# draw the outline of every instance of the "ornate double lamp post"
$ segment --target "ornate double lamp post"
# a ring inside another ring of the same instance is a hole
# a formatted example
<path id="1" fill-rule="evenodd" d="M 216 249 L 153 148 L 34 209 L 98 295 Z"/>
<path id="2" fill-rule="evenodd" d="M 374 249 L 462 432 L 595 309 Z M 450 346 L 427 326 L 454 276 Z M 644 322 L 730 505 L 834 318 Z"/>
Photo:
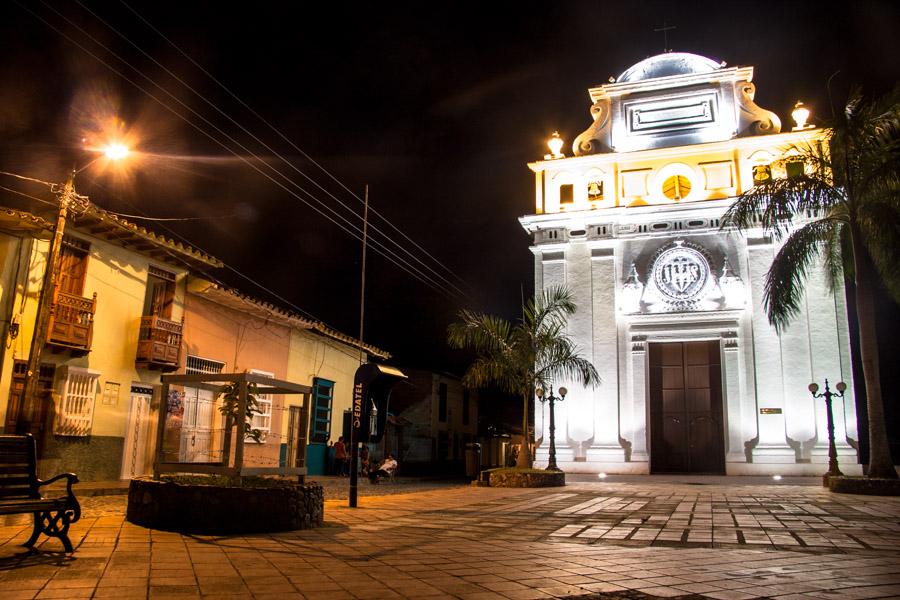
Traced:
<path id="1" fill-rule="evenodd" d="M 563 401 L 568 391 L 566 387 L 559 387 L 559 398 L 553 395 L 552 385 L 549 394 L 546 398 L 543 388 L 536 388 L 536 394 L 539 400 L 543 403 L 549 401 L 550 412 L 549 429 L 550 440 L 549 455 L 547 470 L 556 471 L 560 470 L 556 463 L 555 436 L 555 424 L 554 405 L 555 401 Z"/>
<path id="2" fill-rule="evenodd" d="M 843 398 L 847 386 L 842 380 L 836 384 L 837 393 L 830 391 L 828 380 L 825 378 L 825 391 L 818 394 L 819 386 L 814 382 L 807 387 L 814 398 L 825 398 L 827 417 L 827 423 L 829 447 L 829 465 L 828 472 L 823 476 L 823 480 L 826 485 L 829 477 L 839 477 L 843 475 L 838 466 L 837 454 L 834 436 L 834 427 L 832 405 L 832 397 Z"/>

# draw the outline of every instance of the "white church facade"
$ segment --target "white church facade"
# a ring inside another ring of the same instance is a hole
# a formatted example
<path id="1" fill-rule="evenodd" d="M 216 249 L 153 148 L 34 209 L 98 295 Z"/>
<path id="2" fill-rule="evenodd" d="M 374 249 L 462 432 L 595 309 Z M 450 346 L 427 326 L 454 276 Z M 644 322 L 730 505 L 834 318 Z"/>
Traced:
<path id="1" fill-rule="evenodd" d="M 790 177 L 804 166 L 791 160 L 791 147 L 820 143 L 823 131 L 803 124 L 783 133 L 778 116 L 754 104 L 753 67 L 733 67 L 694 54 L 666 53 L 640 61 L 610 83 L 590 89 L 592 124 L 572 143 L 573 157 L 558 151 L 528 165 L 535 174 L 535 214 L 520 218 L 521 225 L 532 235 L 536 290 L 563 284 L 571 290 L 578 308 L 568 323 L 568 333 L 597 368 L 603 382 L 590 389 L 559 381 L 570 390 L 564 401 L 556 403 L 556 452 L 558 467 L 572 473 L 680 473 L 821 475 L 828 467 L 825 401 L 811 397 L 809 383 L 846 381 L 849 391 L 834 403 L 835 436 L 842 471 L 861 474 L 857 458 L 857 434 L 847 314 L 843 290 L 830 293 L 823 269 L 811 268 L 801 314 L 780 334 L 768 323 L 763 303 L 764 279 L 779 244 L 760 229 L 739 233 L 720 229 L 722 216 L 738 195 L 765 177 Z M 549 444 L 549 408 L 535 401 L 536 466 L 547 466 Z"/>

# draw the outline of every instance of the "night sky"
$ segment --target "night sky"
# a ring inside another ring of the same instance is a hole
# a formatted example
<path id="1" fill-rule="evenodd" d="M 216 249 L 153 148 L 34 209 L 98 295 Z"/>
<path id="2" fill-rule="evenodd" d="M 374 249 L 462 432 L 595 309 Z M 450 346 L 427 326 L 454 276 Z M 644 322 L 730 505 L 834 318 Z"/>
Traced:
<path id="1" fill-rule="evenodd" d="M 78 176 L 77 188 L 99 206 L 125 214 L 202 219 L 151 223 L 134 219 L 170 236 L 174 232 L 235 268 L 213 275 L 254 296 L 277 301 L 276 295 L 348 334 L 358 333 L 360 243 L 257 171 L 279 178 L 273 168 L 358 224 L 363 204 L 308 160 L 310 156 L 361 199 L 368 183 L 371 206 L 420 246 L 421 250 L 375 216 L 371 223 L 467 294 L 435 291 L 372 252 L 367 275 L 366 340 L 395 354 L 400 364 L 458 371 L 463 357 L 445 350 L 445 328 L 456 311 L 465 306 L 513 317 L 533 285 L 532 255 L 516 217 L 533 211 L 533 176 L 525 164 L 544 155 L 547 136 L 557 128 L 568 144 L 590 124 L 588 89 L 664 48 L 663 35 L 652 30 L 665 22 L 678 28 L 669 32 L 669 48 L 756 68 L 757 104 L 778 113 L 787 124 L 792 103 L 803 98 L 815 115 L 829 112 L 825 81 L 834 73 L 832 95 L 838 104 L 854 82 L 877 95 L 898 81 L 900 11 L 896 2 L 844 2 L 840 11 L 806 3 L 575 2 L 407 3 L 333 3 L 331 10 L 308 3 L 136 2 L 128 3 L 5 3 L 0 11 L 0 169 L 62 182 L 70 166 L 91 160 L 80 142 L 102 116 L 117 113 L 145 156 L 124 176 L 87 169 Z M 304 156 L 163 39 L 141 17 L 163 34 L 300 149 Z M 197 92 L 270 147 L 266 147 L 193 93 Z M 40 189 L 4 180 L 1 184 L 39 195 Z M 13 205 L 19 200 L 0 191 L 0 204 Z M 134 87 L 126 78 L 154 93 L 159 103 Z M 402 259 L 437 277 L 407 254 Z M 155 88 L 144 76 L 164 87 L 173 98 Z"/>

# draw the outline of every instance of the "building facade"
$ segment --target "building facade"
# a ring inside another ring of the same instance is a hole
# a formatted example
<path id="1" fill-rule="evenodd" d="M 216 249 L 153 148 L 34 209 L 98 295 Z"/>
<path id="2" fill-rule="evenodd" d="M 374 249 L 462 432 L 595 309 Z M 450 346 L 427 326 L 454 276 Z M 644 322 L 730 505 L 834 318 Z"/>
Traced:
<path id="1" fill-rule="evenodd" d="M 765 275 L 780 244 L 759 229 L 740 233 L 720 229 L 722 217 L 737 196 L 763 179 L 794 176 L 805 168 L 791 149 L 822 143 L 823 131 L 803 124 L 783 133 L 778 116 L 754 104 L 753 67 L 731 67 L 694 54 L 668 53 L 640 61 L 611 82 L 590 90 L 592 124 L 574 140 L 571 158 L 558 151 L 529 166 L 535 174 L 535 213 L 519 220 L 533 238 L 536 290 L 562 284 L 572 290 L 578 309 L 568 322 L 568 331 L 601 374 L 602 382 L 592 389 L 557 381 L 570 389 L 565 401 L 556 405 L 556 450 L 559 467 L 572 472 L 620 473 L 821 474 L 825 470 L 828 443 L 824 402 L 813 398 L 807 389 L 810 382 L 846 381 L 849 392 L 835 403 L 835 434 L 842 469 L 857 474 L 857 433 L 846 304 L 843 289 L 830 293 L 823 268 L 811 268 L 801 314 L 780 334 L 769 324 L 763 304 Z M 547 407 L 536 402 L 537 464 L 548 462 Z"/>
<path id="2" fill-rule="evenodd" d="M 41 354 L 36 403 L 24 403 L 23 390 L 53 227 L 48 220 L 27 211 L 0 208 L 0 305 L 4 346 L 0 351 L 0 422 L 5 433 L 33 433 L 38 440 L 40 473 L 76 472 L 82 480 L 111 480 L 151 474 L 154 459 L 162 374 L 251 371 L 312 386 L 310 431 L 297 429 L 303 396 L 262 397 L 251 427 L 261 432 L 261 444 L 246 443 L 245 463 L 254 466 L 291 466 L 292 445 L 321 437 L 323 446 L 340 428 L 343 408 L 349 408 L 355 370 L 361 360 L 390 357 L 387 353 L 313 321 L 209 281 L 205 275 L 223 266 L 218 260 L 90 205 L 68 224 L 62 245 L 60 264 L 50 303 L 50 320 Z M 183 408 L 177 431 L 167 431 L 167 447 L 177 448 L 179 462 L 206 462 L 220 460 L 223 419 L 217 408 L 222 402 L 209 390 L 181 388 Z"/>
<path id="3" fill-rule="evenodd" d="M 403 368 L 403 372 L 408 376 L 407 380 L 395 386 L 391 394 L 389 408 L 392 417 L 383 444 L 384 448 L 378 455 L 391 452 L 399 461 L 404 473 L 421 473 L 425 474 L 462 472 L 466 443 L 475 442 L 478 429 L 478 391 L 465 388 L 458 377 L 426 370 Z"/>

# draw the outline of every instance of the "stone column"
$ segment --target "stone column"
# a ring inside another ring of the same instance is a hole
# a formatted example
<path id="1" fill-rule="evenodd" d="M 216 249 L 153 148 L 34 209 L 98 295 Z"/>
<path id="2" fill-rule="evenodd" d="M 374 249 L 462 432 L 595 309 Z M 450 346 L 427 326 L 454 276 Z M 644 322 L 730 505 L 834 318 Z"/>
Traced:
<path id="1" fill-rule="evenodd" d="M 586 452 L 587 462 L 624 462 L 624 450 L 619 442 L 619 406 L 617 322 L 615 293 L 616 283 L 614 252 L 613 247 L 598 247 L 591 250 L 591 274 L 593 297 L 592 307 L 593 325 L 593 354 L 592 361 L 601 378 L 601 382 L 593 391 L 593 438 Z"/>
<path id="2" fill-rule="evenodd" d="M 796 453 L 787 442 L 784 409 L 784 386 L 782 366 L 782 351 L 779 338 L 773 327 L 769 324 L 763 303 L 765 277 L 774 255 L 772 244 L 768 238 L 750 238 L 748 242 L 749 267 L 748 271 L 753 333 L 758 433 L 758 441 L 753 451 L 754 463 L 796 463 Z"/>
<path id="3" fill-rule="evenodd" d="M 824 388 L 824 380 L 828 378 L 832 391 L 843 376 L 843 367 L 841 353 L 841 339 L 838 321 L 838 313 L 834 295 L 829 293 L 825 274 L 821 264 L 816 264 L 809 272 L 807 281 L 808 297 L 808 319 L 810 340 L 812 371 L 810 381 L 814 381 Z M 853 392 L 849 386 L 844 398 L 833 398 L 833 409 L 835 444 L 840 459 L 852 459 L 852 464 L 856 464 L 856 451 L 848 444 L 845 417 L 845 407 L 848 399 L 852 402 Z M 811 450 L 811 458 L 814 463 L 828 464 L 828 452 L 827 412 L 824 399 L 814 399 L 807 391 L 807 396 L 813 405 L 815 416 L 815 443 Z M 849 342 L 844 338 L 844 344 Z"/>
<path id="4" fill-rule="evenodd" d="M 576 306 L 576 312 L 568 318 L 567 333 L 576 344 L 582 356 L 590 358 L 593 354 L 592 318 L 593 314 L 592 291 L 592 272 L 591 250 L 583 240 L 570 241 L 566 262 L 568 286 Z M 567 419 L 567 429 L 557 428 L 557 434 L 562 440 L 567 437 L 575 456 L 580 455 L 583 443 L 592 439 L 594 435 L 594 388 L 586 387 L 571 381 L 553 381 L 554 393 L 562 384 L 570 390 L 564 402 L 556 404 L 556 413 L 562 407 L 570 418 Z"/>
<path id="5" fill-rule="evenodd" d="M 571 244 L 564 249 L 556 247 L 549 251 L 543 252 L 543 284 L 545 289 L 555 286 L 563 286 L 567 285 L 569 254 L 572 250 Z M 568 413 L 566 405 L 567 401 L 555 403 L 555 442 L 557 463 L 574 462 L 574 450 L 568 437 L 569 425 Z M 545 453 L 549 448 L 549 436 L 546 430 L 541 446 Z M 554 388 L 558 389 L 560 383 L 553 382 Z M 549 423 L 549 415 L 544 422 Z M 547 456 L 541 452 L 540 456 Z"/>
<path id="6" fill-rule="evenodd" d="M 724 384 L 723 388 L 725 399 L 727 433 L 726 462 L 746 463 L 746 455 L 744 451 L 743 406 L 741 375 L 740 345 L 737 333 L 732 331 L 723 333 L 722 346 L 722 367 Z"/>
<path id="7" fill-rule="evenodd" d="M 630 348 L 630 376 L 632 405 L 631 410 L 631 440 L 632 445 L 631 462 L 638 462 L 649 463 L 647 439 L 647 349 L 646 337 L 634 335 L 631 339 Z"/>

